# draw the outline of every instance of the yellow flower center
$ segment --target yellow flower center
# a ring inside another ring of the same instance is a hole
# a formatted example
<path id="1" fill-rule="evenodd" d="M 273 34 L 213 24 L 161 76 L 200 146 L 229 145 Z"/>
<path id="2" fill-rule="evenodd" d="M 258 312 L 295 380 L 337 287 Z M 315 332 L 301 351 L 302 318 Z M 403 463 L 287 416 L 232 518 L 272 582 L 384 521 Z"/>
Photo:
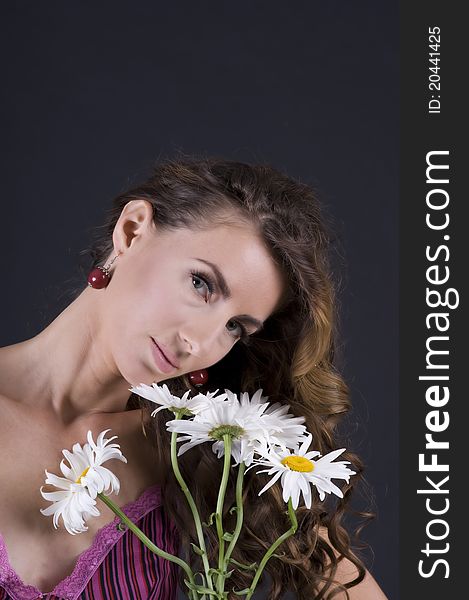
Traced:
<path id="1" fill-rule="evenodd" d="M 83 477 L 85 477 L 90 468 L 89 465 L 81 474 L 77 480 L 74 482 L 78 484 L 81 483 L 82 476 Z"/>
<path id="2" fill-rule="evenodd" d="M 310 472 L 314 470 L 314 463 L 303 456 L 298 456 L 292 455 L 288 456 L 281 460 L 281 463 L 285 465 L 292 470 L 300 472 Z"/>

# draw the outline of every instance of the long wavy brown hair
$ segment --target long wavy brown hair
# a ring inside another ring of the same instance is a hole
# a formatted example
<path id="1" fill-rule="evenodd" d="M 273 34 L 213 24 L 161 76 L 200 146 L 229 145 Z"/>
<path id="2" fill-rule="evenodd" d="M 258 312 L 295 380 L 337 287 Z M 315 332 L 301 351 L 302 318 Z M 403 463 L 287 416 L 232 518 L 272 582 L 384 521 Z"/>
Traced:
<path id="1" fill-rule="evenodd" d="M 224 358 L 209 368 L 209 381 L 202 389 L 193 387 L 186 375 L 164 381 L 173 393 L 224 390 L 253 393 L 261 387 L 271 403 L 278 402 L 290 405 L 290 413 L 304 416 L 307 429 L 313 436 L 312 447 L 323 454 L 342 446 L 337 426 L 342 416 L 350 410 L 349 390 L 337 368 L 334 351 L 338 338 L 337 281 L 331 266 L 332 230 L 312 188 L 267 165 L 254 165 L 211 157 L 180 156 L 158 162 L 148 180 L 116 197 L 103 225 L 95 229 L 93 246 L 82 253 L 91 255 L 92 267 L 102 265 L 113 250 L 111 233 L 126 202 L 142 198 L 152 203 L 156 227 L 163 229 L 185 228 L 196 229 L 222 222 L 228 213 L 254 224 L 276 263 L 281 266 L 288 282 L 287 302 L 267 319 L 262 331 L 249 337 L 248 342 L 236 344 Z M 265 567 L 271 579 L 268 598 L 278 600 L 285 591 L 295 592 L 300 599 L 330 599 L 356 585 L 365 577 L 365 565 L 359 551 L 368 545 L 359 540 L 360 532 L 373 513 L 353 509 L 350 502 L 353 488 L 364 482 L 364 465 L 356 454 L 348 451 L 341 455 L 356 473 L 342 488 L 344 498 L 328 495 L 322 503 L 314 493 L 311 510 L 300 503 L 297 512 L 298 530 L 282 544 Z M 242 531 L 231 557 L 245 565 L 260 561 L 266 551 L 290 526 L 280 484 L 273 485 L 259 498 L 258 493 L 269 477 L 251 470 L 245 475 L 243 491 L 244 518 Z M 156 459 L 165 465 L 167 476 L 164 486 L 165 509 L 179 533 L 180 555 L 196 570 L 202 570 L 200 558 L 191 548 L 190 542 L 198 543 L 192 515 L 171 467 L 169 435 L 165 423 L 174 417 L 167 411 L 160 411 L 154 419 L 149 415 L 155 405 L 133 394 L 129 399 L 127 409 L 143 408 L 145 432 L 154 439 Z M 201 444 L 179 457 L 180 469 L 206 524 L 215 508 L 223 463 L 213 452 L 210 444 Z M 225 532 L 234 530 L 235 515 L 228 511 L 235 503 L 236 469 L 232 466 L 225 501 L 223 520 Z M 237 567 L 227 582 L 229 599 L 240 598 L 231 591 L 249 587 L 254 573 Z M 356 566 L 357 578 L 341 586 L 335 578 L 339 561 L 346 558 Z M 210 564 L 216 565 L 218 537 L 214 526 L 205 528 L 206 546 Z M 345 526 L 345 512 L 360 518 L 352 533 Z M 186 576 L 180 569 L 180 589 L 187 590 L 183 580 Z"/>

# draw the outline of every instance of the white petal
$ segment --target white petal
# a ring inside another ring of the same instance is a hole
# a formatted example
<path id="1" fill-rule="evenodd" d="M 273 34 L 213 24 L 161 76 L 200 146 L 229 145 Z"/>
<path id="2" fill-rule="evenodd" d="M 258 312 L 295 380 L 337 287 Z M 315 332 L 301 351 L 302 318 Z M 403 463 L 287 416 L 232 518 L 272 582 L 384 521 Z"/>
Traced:
<path id="1" fill-rule="evenodd" d="M 312 434 L 308 432 L 308 433 L 304 440 L 299 448 L 299 452 L 297 452 L 301 455 L 304 455 L 309 447 L 311 443 L 312 439 Z"/>
<path id="2" fill-rule="evenodd" d="M 59 477 L 46 471 L 47 475 L 45 482 L 47 484 L 53 485 L 61 489 L 68 490 L 70 489 L 71 481 L 68 479 L 64 479 L 66 478 Z"/>
<path id="3" fill-rule="evenodd" d="M 188 442 L 180 446 L 178 452 L 178 456 L 180 456 L 186 452 L 186 451 L 202 442 L 198 440 L 192 442 Z"/>
<path id="4" fill-rule="evenodd" d="M 305 477 L 300 474 L 297 478 L 297 483 L 298 487 L 302 490 L 303 495 L 305 499 L 307 497 L 310 490 L 310 484 L 305 478 Z"/>
<path id="5" fill-rule="evenodd" d="M 283 474 L 282 480 L 283 490 L 283 499 L 286 503 L 291 496 L 295 485 L 295 477 L 294 472 L 290 470 L 286 470 Z"/>
<path id="6" fill-rule="evenodd" d="M 269 488 L 279 479 L 282 474 L 282 471 L 278 471 L 274 476 L 261 490 L 258 494 L 259 495 L 260 495 Z"/>
<path id="7" fill-rule="evenodd" d="M 40 492 L 42 496 L 45 500 L 54 501 L 58 501 L 67 499 L 69 496 L 70 492 L 66 491 L 47 492 L 43 492 L 42 490 L 42 486 L 41 485 Z"/>
<path id="8" fill-rule="evenodd" d="M 300 489 L 298 485 L 295 485 L 295 486 L 292 491 L 292 505 L 295 510 L 298 508 L 299 501 Z"/>

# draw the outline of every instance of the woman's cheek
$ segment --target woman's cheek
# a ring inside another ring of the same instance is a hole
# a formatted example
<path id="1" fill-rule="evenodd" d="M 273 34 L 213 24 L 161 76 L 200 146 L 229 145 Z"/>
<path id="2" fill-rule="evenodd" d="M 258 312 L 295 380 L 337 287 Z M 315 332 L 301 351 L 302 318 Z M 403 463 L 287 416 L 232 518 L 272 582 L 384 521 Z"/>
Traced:
<path id="1" fill-rule="evenodd" d="M 163 292 L 160 288 L 147 297 L 147 314 L 151 315 L 160 324 L 164 326 L 174 325 L 180 325 L 186 319 L 191 317 L 191 308 L 190 304 L 181 292 L 180 287 L 169 288 L 167 286 Z"/>

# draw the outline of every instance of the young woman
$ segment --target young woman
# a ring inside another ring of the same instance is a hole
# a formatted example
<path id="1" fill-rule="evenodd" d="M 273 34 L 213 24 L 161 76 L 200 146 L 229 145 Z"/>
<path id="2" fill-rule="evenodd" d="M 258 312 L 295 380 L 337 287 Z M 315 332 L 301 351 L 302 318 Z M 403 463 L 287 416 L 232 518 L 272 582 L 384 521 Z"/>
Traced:
<path id="1" fill-rule="evenodd" d="M 329 260 L 330 240 L 312 189 L 269 167 L 221 160 L 188 158 L 162 162 L 145 183 L 117 197 L 93 249 L 93 267 L 106 266 L 110 277 L 89 278 L 73 301 L 50 325 L 31 339 L 0 349 L 0 478 L 0 599 L 49 598 L 175 598 L 178 568 L 150 553 L 131 532 L 118 527 L 114 514 L 100 502 L 101 516 L 89 519 L 87 532 L 72 536 L 61 526 L 56 531 L 39 510 L 47 505 L 38 490 L 44 483 L 44 469 L 57 473 L 62 449 L 85 443 L 88 429 L 95 435 L 109 427 L 128 462 L 113 461 L 112 470 L 121 480 L 121 492 L 113 498 L 160 547 L 195 562 L 190 542 L 197 542 L 192 517 L 170 467 L 166 410 L 151 418 L 152 404 L 128 392 L 131 385 L 165 382 L 173 393 L 223 390 L 255 392 L 260 387 L 271 402 L 288 403 L 293 413 L 304 416 L 316 449 L 323 454 L 339 447 L 334 428 L 349 406 L 347 387 L 334 365 L 335 310 L 334 287 Z M 352 548 L 350 537 L 341 522 L 363 467 L 357 456 L 349 452 L 340 457 L 349 460 L 357 474 L 342 488 L 344 499 L 327 497 L 322 503 L 315 494 L 311 510 L 299 504 L 297 533 L 285 541 L 265 567 L 273 581 L 268 597 L 277 600 L 288 589 L 301 598 L 342 598 L 378 600 L 386 597 Z M 245 477 L 244 526 L 232 557 L 245 565 L 259 560 L 268 548 L 289 526 L 279 484 L 257 496 L 266 479 L 250 470 Z M 206 522 L 214 509 L 222 464 L 208 445 L 199 445 L 180 457 L 181 470 Z M 240 569 L 233 574 L 228 589 L 247 588 L 253 575 Z M 227 507 L 234 499 L 233 478 L 227 490 Z M 207 528 L 209 552 L 217 533 Z M 227 531 L 234 516 L 226 514 L 224 524 Z"/>

